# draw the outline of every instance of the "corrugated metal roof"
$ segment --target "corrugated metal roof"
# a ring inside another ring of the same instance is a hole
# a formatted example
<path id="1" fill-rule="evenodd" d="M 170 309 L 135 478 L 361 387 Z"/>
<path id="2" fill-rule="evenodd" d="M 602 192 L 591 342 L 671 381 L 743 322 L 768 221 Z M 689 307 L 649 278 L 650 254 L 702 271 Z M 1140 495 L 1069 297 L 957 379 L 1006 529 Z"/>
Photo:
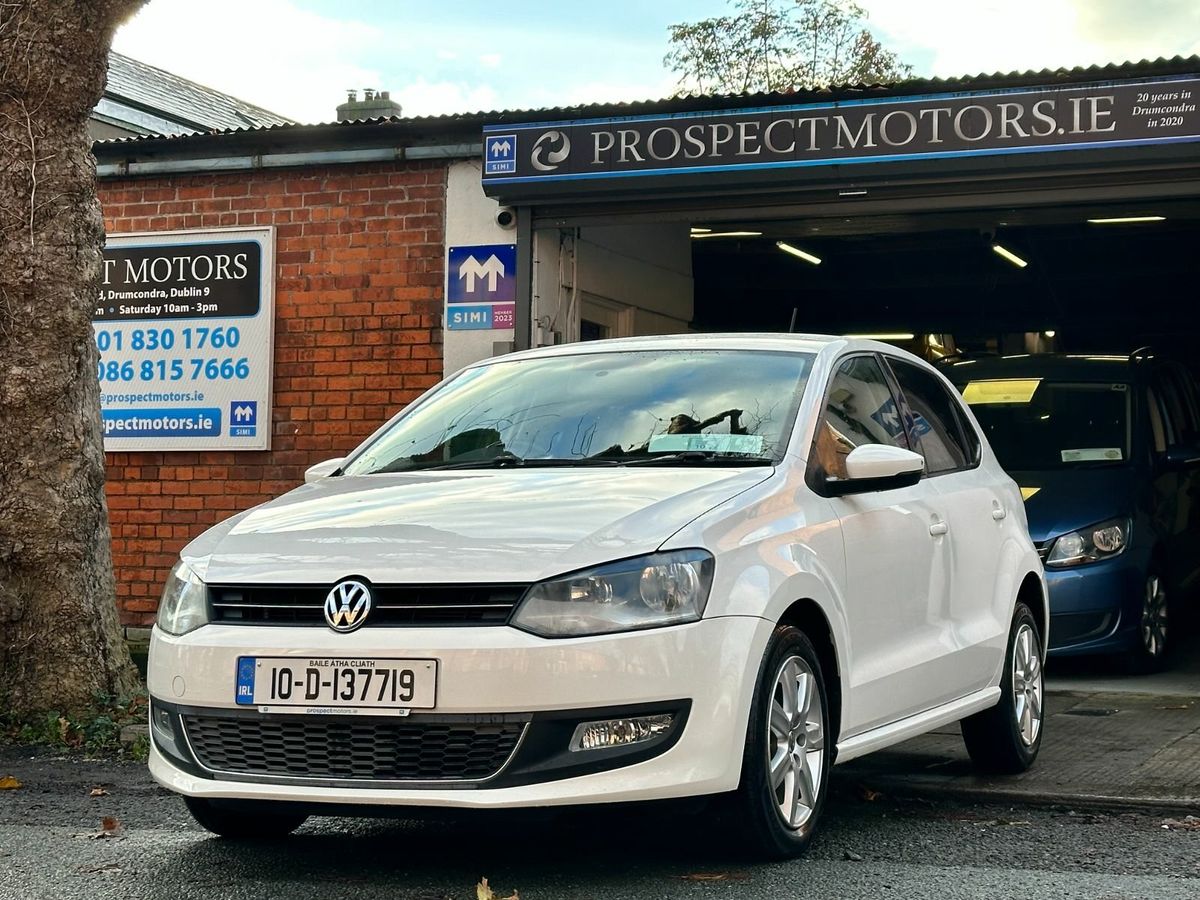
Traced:
<path id="1" fill-rule="evenodd" d="M 104 96 L 117 101 L 127 101 L 191 128 L 181 127 L 181 134 L 198 131 L 221 132 L 245 129 L 255 129 L 295 124 L 293 120 L 168 72 L 115 52 L 110 52 L 108 78 Z M 144 137 L 148 140 L 161 139 L 154 134 Z"/>
<path id="2" fill-rule="evenodd" d="M 1014 87 L 1068 85 L 1200 73 L 1200 55 L 1080 67 L 1004 73 L 985 73 L 947 78 L 916 78 L 893 84 L 846 84 L 822 88 L 720 95 L 694 94 L 657 99 L 510 110 L 479 111 L 420 117 L 391 117 L 354 121 L 305 124 L 286 122 L 238 126 L 204 135 L 161 137 L 128 137 L 96 143 L 97 154 L 114 145 L 145 144 L 185 143 L 195 138 L 239 134 L 248 135 L 261 134 L 279 138 L 298 137 L 310 132 L 368 126 L 394 126 L 407 133 L 476 131 L 486 124 L 520 123 L 591 118 L 608 118 L 756 107 L 778 106 L 879 97 L 1000 89 Z"/>

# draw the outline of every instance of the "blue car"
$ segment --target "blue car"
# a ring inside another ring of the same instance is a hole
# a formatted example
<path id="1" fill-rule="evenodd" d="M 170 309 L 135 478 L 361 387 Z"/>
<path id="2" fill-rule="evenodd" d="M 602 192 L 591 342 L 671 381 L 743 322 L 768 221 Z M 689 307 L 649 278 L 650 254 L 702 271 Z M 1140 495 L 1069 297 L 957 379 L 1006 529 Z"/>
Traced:
<path id="1" fill-rule="evenodd" d="M 961 391 L 1003 466 L 1023 490 L 1030 532 L 1045 565 L 1051 610 L 1050 655 L 1121 654 L 1134 672 L 1156 671 L 1164 667 L 1173 632 L 1169 624 L 1178 599 L 1200 573 L 1200 412 L 1194 380 L 1185 368 L 1145 350 L 1127 357 L 1044 354 L 975 359 L 950 363 L 942 370 Z"/>

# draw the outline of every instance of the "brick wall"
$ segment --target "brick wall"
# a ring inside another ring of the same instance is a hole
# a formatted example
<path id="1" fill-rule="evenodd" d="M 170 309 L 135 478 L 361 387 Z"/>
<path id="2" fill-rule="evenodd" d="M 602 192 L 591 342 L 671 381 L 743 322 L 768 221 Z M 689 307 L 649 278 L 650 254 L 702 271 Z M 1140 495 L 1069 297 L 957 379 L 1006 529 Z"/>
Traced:
<path id="1" fill-rule="evenodd" d="M 389 163 L 269 172 L 104 180 L 99 189 L 108 233 L 267 225 L 276 226 L 276 322 L 272 450 L 263 452 L 121 452 L 108 454 L 108 495 L 121 615 L 126 626 L 151 623 L 164 578 L 184 544 L 212 524 L 298 485 L 307 466 L 349 450 L 397 410 L 440 379 L 442 372 L 441 329 L 444 253 L 445 163 Z"/>

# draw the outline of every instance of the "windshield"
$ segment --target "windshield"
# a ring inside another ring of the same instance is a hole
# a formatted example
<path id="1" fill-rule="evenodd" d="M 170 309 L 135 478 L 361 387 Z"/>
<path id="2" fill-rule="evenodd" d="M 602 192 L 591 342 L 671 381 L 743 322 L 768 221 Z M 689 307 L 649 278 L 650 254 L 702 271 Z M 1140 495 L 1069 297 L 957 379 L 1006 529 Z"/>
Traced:
<path id="1" fill-rule="evenodd" d="M 964 399 L 971 407 L 1001 465 L 1008 471 L 1035 471 L 1106 465 L 1123 465 L 1129 458 L 1130 419 L 1129 408 L 1131 392 L 1124 383 L 1070 383 L 1032 379 L 1017 379 L 972 381 L 963 388 Z"/>
<path id="2" fill-rule="evenodd" d="M 780 460 L 813 359 L 811 354 L 725 350 L 657 350 L 565 356 L 497 362 L 464 371 L 392 425 L 344 468 L 347 475 L 452 467 L 541 464 L 578 465 L 666 464 L 672 461 L 762 464 Z"/>

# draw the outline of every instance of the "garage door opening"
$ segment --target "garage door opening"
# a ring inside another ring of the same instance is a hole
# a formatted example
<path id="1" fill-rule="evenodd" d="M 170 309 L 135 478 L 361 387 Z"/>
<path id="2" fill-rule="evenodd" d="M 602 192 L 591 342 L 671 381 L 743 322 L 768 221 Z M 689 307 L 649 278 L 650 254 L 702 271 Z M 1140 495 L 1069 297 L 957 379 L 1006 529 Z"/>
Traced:
<path id="1" fill-rule="evenodd" d="M 1126 354 L 1147 344 L 1187 358 L 1200 330 L 1192 299 L 1200 270 L 1200 204 L 1182 202 L 1147 206 L 1099 206 L 1025 210 L 993 210 L 925 216 L 694 223 L 691 228 L 695 310 L 690 325 L 696 331 L 789 331 L 877 335 L 928 355 L 1057 351 Z"/>

